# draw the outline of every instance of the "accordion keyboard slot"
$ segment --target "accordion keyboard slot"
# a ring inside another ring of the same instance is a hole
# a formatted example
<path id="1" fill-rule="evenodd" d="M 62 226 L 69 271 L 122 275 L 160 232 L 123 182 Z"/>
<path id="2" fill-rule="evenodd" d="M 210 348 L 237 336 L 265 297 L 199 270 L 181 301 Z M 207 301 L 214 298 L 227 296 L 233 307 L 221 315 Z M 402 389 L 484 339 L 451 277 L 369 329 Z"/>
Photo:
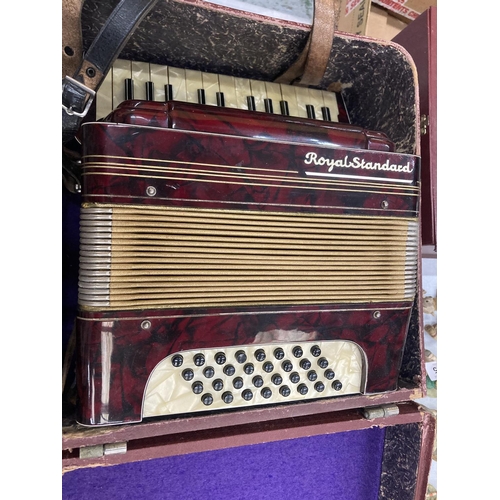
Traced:
<path id="1" fill-rule="evenodd" d="M 110 310 L 139 309 L 161 307 L 236 306 L 240 305 L 328 303 L 386 301 L 403 301 L 413 298 L 416 289 L 418 229 L 414 219 L 352 216 L 286 214 L 269 212 L 228 211 L 111 206 L 105 209 L 89 206 L 82 208 L 81 225 L 79 303 L 84 308 Z"/>
<path id="2" fill-rule="evenodd" d="M 142 417 L 148 417 L 220 409 L 232 407 L 244 407 L 283 402 L 358 394 L 364 391 L 366 366 L 364 353 L 357 344 L 347 341 L 331 340 L 333 341 L 281 343 L 195 350 L 174 353 L 162 360 L 151 373 L 145 392 Z"/>

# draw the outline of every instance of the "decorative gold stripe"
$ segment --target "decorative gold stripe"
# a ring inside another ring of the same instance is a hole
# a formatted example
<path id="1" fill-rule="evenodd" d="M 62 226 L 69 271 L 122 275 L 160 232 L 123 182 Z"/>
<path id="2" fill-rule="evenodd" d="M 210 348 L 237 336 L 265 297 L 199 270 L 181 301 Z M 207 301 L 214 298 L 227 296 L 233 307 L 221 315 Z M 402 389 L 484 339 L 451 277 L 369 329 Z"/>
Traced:
<path id="1" fill-rule="evenodd" d="M 283 171 L 259 169 L 249 167 L 245 167 L 225 165 L 216 165 L 191 162 L 179 162 L 171 160 L 163 160 L 174 164 L 185 164 L 190 166 L 190 168 L 161 167 L 140 165 L 133 165 L 99 162 L 90 162 L 85 164 L 84 170 L 84 174 L 96 174 L 100 173 L 89 170 L 92 168 L 108 170 L 140 170 L 144 171 L 186 174 L 190 175 L 203 174 L 215 177 L 237 177 L 245 179 L 276 180 L 282 182 L 297 182 L 297 178 L 292 178 L 288 175 L 243 174 L 238 172 L 220 172 L 225 169 L 246 170 L 261 170 L 266 172 L 276 172 L 283 173 Z M 395 185 L 387 181 L 384 184 L 384 178 L 380 177 L 380 182 L 371 182 L 366 180 L 360 175 L 359 180 L 351 181 L 332 179 L 328 180 L 316 178 L 300 178 L 300 182 L 306 184 L 314 186 L 319 185 L 325 185 L 330 186 L 332 185 L 380 188 L 381 185 L 400 191 L 409 191 L 414 192 L 419 190 L 419 186 L 403 185 Z M 219 168 L 216 172 L 210 170 L 196 169 L 191 167 L 193 165 Z M 147 174 L 131 174 L 140 177 L 154 177 Z M 287 170 L 286 173 L 298 175 L 298 171 Z M 115 174 L 124 176 L 128 174 Z"/>
<path id="2" fill-rule="evenodd" d="M 89 161 L 89 158 L 97 158 L 112 159 L 134 161 L 138 161 L 141 163 L 137 165 L 130 165 L 139 168 L 149 168 L 149 166 L 143 164 L 148 161 L 159 163 L 163 163 L 165 164 L 172 163 L 188 165 L 195 165 L 220 168 L 218 167 L 241 169 L 245 169 L 268 172 L 275 172 L 282 173 L 283 169 L 263 168 L 244 166 L 236 166 L 228 165 L 193 162 L 186 162 L 174 160 L 159 159 L 143 158 L 124 156 L 94 155 L 86 156 L 82 157 L 84 164 L 108 165 L 108 162 L 99 162 Z M 290 173 L 298 174 L 298 171 L 294 170 L 286 170 Z M 117 165 L 129 165 L 126 163 L 120 163 Z"/>
<path id="3" fill-rule="evenodd" d="M 201 178 L 203 179 L 189 178 L 185 178 L 178 176 L 174 177 L 166 176 L 143 175 L 123 174 L 115 174 L 114 172 L 113 176 L 118 177 L 124 177 L 144 179 L 158 179 L 191 182 L 195 180 L 202 182 L 216 184 L 227 184 L 228 180 L 220 180 Z M 328 191 L 362 193 L 375 194 L 392 194 L 385 191 L 377 191 L 365 189 L 351 189 L 333 188 L 322 186 L 315 186 L 319 189 L 326 191 Z M 301 179 L 301 184 L 291 184 L 283 187 L 290 188 L 311 190 L 311 185 L 304 185 Z M 276 184 L 269 184 L 252 182 L 251 186 L 270 187 L 280 187 Z M 81 175 L 109 175 L 108 173 L 94 172 L 85 172 Z M 231 179 L 231 184 L 248 186 L 248 182 L 239 182 Z M 419 193 L 408 193 L 407 196 L 419 196 Z"/>

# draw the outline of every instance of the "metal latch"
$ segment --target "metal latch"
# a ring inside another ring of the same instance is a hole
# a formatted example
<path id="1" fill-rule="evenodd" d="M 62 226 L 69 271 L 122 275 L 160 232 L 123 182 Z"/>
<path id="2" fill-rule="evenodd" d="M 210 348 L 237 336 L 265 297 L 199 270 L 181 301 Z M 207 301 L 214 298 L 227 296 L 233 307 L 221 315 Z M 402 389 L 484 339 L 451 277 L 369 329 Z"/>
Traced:
<path id="1" fill-rule="evenodd" d="M 110 455 L 117 454 L 125 454 L 127 451 L 127 442 L 120 443 L 113 443 L 82 447 L 79 450 L 79 459 L 97 458 Z"/>
<path id="2" fill-rule="evenodd" d="M 96 92 L 78 81 L 68 76 L 66 76 L 64 80 L 63 87 L 62 89 L 64 93 L 64 85 L 72 85 L 78 88 L 87 94 L 88 94 L 84 107 L 83 111 L 77 111 L 73 109 L 72 105 L 67 106 L 62 102 L 62 107 L 68 115 L 74 115 L 82 118 L 85 117 L 88 112 L 96 94 Z"/>
<path id="3" fill-rule="evenodd" d="M 421 135 L 426 135 L 428 130 L 429 124 L 429 116 L 427 115 L 421 115 L 420 120 L 420 129 Z"/>
<path id="4" fill-rule="evenodd" d="M 388 404 L 386 405 L 376 406 L 372 407 L 364 408 L 363 413 L 364 418 L 371 420 L 371 419 L 380 418 L 397 415 L 399 414 L 399 407 L 394 404 Z"/>

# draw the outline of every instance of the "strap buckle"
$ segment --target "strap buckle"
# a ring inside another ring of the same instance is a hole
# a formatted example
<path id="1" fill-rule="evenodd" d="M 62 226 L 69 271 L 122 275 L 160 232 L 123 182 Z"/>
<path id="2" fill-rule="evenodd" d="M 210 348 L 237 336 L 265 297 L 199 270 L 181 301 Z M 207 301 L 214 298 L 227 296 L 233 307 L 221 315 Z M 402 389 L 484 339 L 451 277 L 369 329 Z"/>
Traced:
<path id="1" fill-rule="evenodd" d="M 83 111 L 77 111 L 73 109 L 73 105 L 67 106 L 63 103 L 62 106 L 63 110 L 65 110 L 68 115 L 73 116 L 81 117 L 81 118 L 85 117 L 89 110 L 95 96 L 96 92 L 83 84 L 72 78 L 68 76 L 66 76 L 63 82 L 63 93 L 66 83 L 76 86 L 90 96 L 86 99 L 86 103 Z"/>

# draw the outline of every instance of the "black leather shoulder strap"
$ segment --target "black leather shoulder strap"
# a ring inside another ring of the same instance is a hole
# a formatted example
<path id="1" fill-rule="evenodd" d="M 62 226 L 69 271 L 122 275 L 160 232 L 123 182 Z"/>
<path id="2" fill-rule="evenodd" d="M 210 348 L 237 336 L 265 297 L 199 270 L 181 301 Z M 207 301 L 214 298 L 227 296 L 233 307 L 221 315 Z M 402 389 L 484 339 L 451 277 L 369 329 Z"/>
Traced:
<path id="1" fill-rule="evenodd" d="M 62 113 L 63 145 L 72 140 L 77 132 L 81 122 L 87 113 L 93 101 L 96 92 L 102 83 L 112 65 L 122 50 L 137 26 L 156 4 L 158 0 L 120 0 L 110 16 L 87 51 L 83 56 L 80 65 L 73 75 L 67 75 L 63 78 L 62 87 Z M 63 17 L 64 15 L 64 1 L 63 3 Z M 68 2 L 73 4 L 74 9 L 74 2 Z"/>

